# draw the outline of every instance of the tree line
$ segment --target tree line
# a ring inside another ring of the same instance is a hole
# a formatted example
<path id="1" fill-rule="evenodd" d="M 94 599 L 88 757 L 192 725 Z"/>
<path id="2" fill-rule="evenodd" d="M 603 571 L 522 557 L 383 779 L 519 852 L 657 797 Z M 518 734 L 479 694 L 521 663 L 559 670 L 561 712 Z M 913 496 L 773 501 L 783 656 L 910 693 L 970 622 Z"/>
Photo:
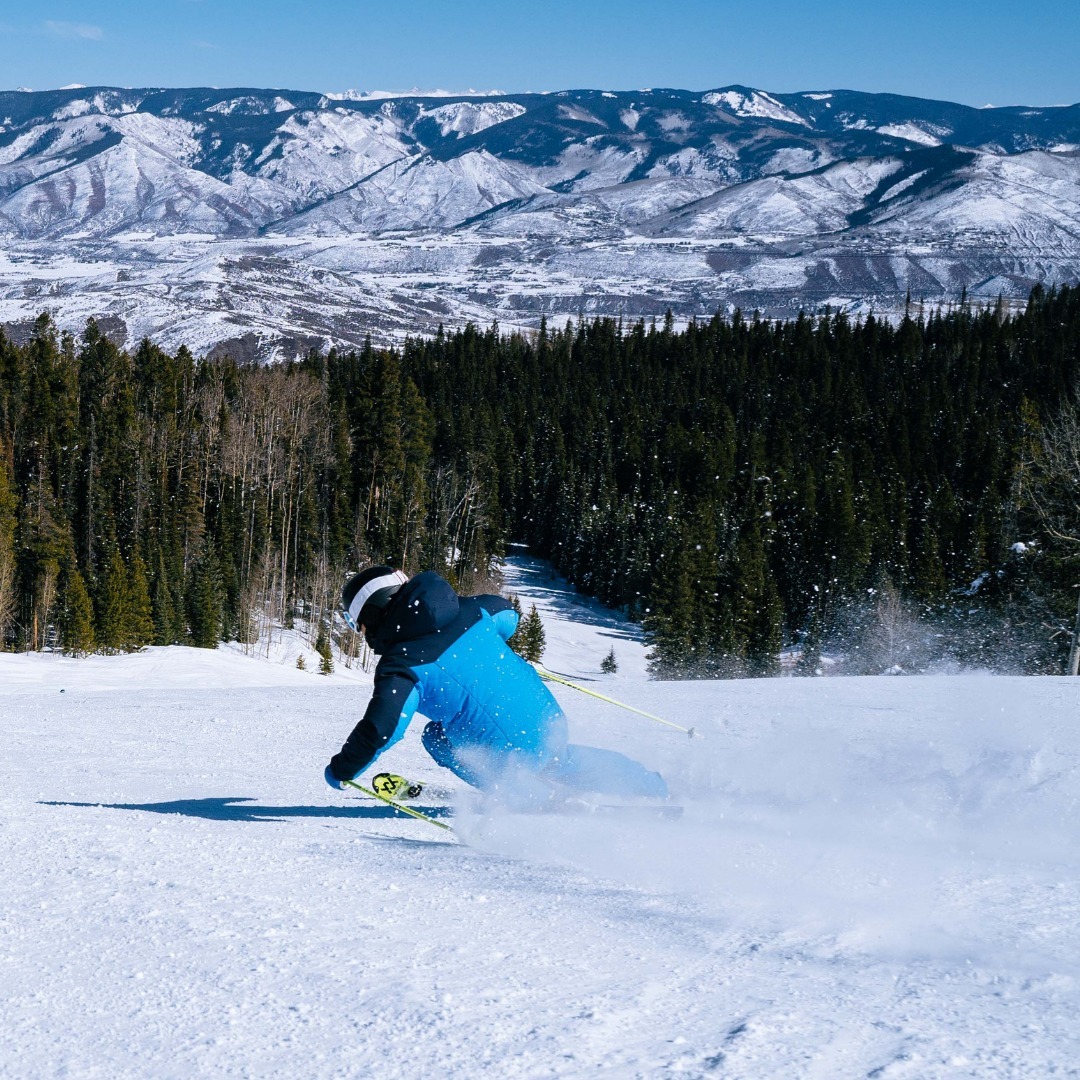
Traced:
<path id="1" fill-rule="evenodd" d="M 776 322 L 734 314 L 675 331 L 670 319 L 658 327 L 598 320 L 528 337 L 474 329 L 407 344 L 403 354 L 434 414 L 441 459 L 471 463 L 483 480 L 497 535 L 512 535 L 554 561 L 579 587 L 643 621 L 652 647 L 653 667 L 661 675 L 765 674 L 776 670 L 783 646 L 793 646 L 803 671 L 819 671 L 823 651 L 846 656 L 849 670 L 912 669 L 935 658 L 969 664 L 1011 664 L 1023 670 L 1058 670 L 1067 647 L 1078 565 L 1064 524 L 1052 531 L 1034 496 L 1041 491 L 1069 518 L 1076 536 L 1076 466 L 1049 467 L 1060 416 L 1075 414 L 1080 358 L 1080 289 L 1035 290 L 1023 312 L 971 308 L 908 314 L 898 322 L 833 314 Z"/>
<path id="2" fill-rule="evenodd" d="M 462 590 L 489 588 L 495 559 L 516 539 L 551 560 L 581 588 L 643 622 L 659 676 L 770 674 L 785 651 L 809 672 L 831 655 L 844 655 L 850 670 L 911 669 L 933 654 L 969 664 L 1009 660 L 1023 670 L 1059 670 L 1067 646 L 1077 562 L 1075 491 L 1066 436 L 1080 370 L 1080 289 L 1035 290 L 1024 310 L 957 308 L 890 321 L 831 313 L 778 322 L 737 314 L 687 326 L 597 319 L 521 335 L 473 326 L 388 348 L 310 354 L 295 362 L 264 367 L 165 351 L 145 340 L 131 353 L 114 345 L 91 320 L 77 340 L 41 315 L 25 345 L 0 335 L 0 636 L 6 648 L 113 651 L 180 642 L 211 647 L 223 639 L 251 640 L 298 617 L 328 633 L 340 581 L 348 570 L 369 562 L 440 571 Z"/>

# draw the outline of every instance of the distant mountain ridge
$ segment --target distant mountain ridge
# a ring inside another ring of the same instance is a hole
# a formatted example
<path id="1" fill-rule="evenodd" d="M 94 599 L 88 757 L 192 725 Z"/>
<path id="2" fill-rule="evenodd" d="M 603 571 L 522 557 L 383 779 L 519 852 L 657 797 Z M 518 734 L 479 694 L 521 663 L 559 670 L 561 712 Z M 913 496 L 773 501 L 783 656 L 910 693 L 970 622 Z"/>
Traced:
<path id="1" fill-rule="evenodd" d="M 581 314 L 704 316 L 737 305 L 779 315 L 827 304 L 895 309 L 906 294 L 935 303 L 960 296 L 1022 298 L 1035 282 L 1074 281 L 1080 276 L 1080 106 L 987 108 L 844 90 L 781 94 L 734 86 L 703 92 L 665 90 L 363 97 L 268 89 L 90 89 L 0 92 L 0 322 L 19 323 L 46 306 L 73 326 L 89 315 L 102 316 L 116 335 L 210 348 L 221 343 L 258 354 L 416 332 L 467 319 L 516 325 Z"/>

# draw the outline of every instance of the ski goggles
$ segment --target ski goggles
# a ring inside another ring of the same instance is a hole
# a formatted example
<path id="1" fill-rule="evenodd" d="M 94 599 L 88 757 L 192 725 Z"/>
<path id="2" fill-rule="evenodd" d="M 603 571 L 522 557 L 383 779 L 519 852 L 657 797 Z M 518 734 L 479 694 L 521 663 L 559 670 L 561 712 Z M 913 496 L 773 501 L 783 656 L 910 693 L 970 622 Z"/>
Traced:
<path id="1" fill-rule="evenodd" d="M 370 604 L 376 609 L 380 610 L 386 606 L 400 587 L 408 582 L 408 576 L 400 571 L 395 571 L 367 582 L 358 592 L 348 607 L 341 610 L 345 623 L 355 632 L 360 633 L 361 615 L 365 607 Z"/>

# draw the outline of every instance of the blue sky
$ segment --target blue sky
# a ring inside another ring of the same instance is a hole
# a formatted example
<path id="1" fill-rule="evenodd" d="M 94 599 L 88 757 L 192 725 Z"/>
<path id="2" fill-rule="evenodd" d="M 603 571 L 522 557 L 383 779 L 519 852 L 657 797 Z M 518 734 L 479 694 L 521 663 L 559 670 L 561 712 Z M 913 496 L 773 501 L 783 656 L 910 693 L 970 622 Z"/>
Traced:
<path id="1" fill-rule="evenodd" d="M 0 88 L 52 88 L 70 84 L 137 86 L 258 86 L 320 91 L 431 88 L 520 91 L 577 88 L 628 89 L 665 86 L 700 90 L 738 83 L 778 92 L 846 88 L 948 99 L 971 104 L 1070 104 L 1080 101 L 1080 4 L 1075 0 L 1044 0 L 1031 6 L 988 0 L 981 3 L 917 0 L 890 3 L 694 0 L 551 0 L 530 4 L 493 0 L 454 0 L 285 2 L 272 0 L 40 0 L 30 5 L 0 0 Z"/>

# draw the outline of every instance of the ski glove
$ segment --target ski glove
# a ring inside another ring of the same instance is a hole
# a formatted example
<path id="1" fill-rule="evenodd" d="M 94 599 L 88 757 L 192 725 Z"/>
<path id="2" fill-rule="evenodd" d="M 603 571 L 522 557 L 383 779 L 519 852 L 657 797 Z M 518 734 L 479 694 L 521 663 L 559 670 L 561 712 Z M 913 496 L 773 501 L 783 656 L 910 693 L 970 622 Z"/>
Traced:
<path id="1" fill-rule="evenodd" d="M 338 779 L 333 772 L 331 765 L 328 764 L 324 771 L 324 777 L 328 785 L 335 790 L 344 790 L 347 786 L 345 782 Z"/>

